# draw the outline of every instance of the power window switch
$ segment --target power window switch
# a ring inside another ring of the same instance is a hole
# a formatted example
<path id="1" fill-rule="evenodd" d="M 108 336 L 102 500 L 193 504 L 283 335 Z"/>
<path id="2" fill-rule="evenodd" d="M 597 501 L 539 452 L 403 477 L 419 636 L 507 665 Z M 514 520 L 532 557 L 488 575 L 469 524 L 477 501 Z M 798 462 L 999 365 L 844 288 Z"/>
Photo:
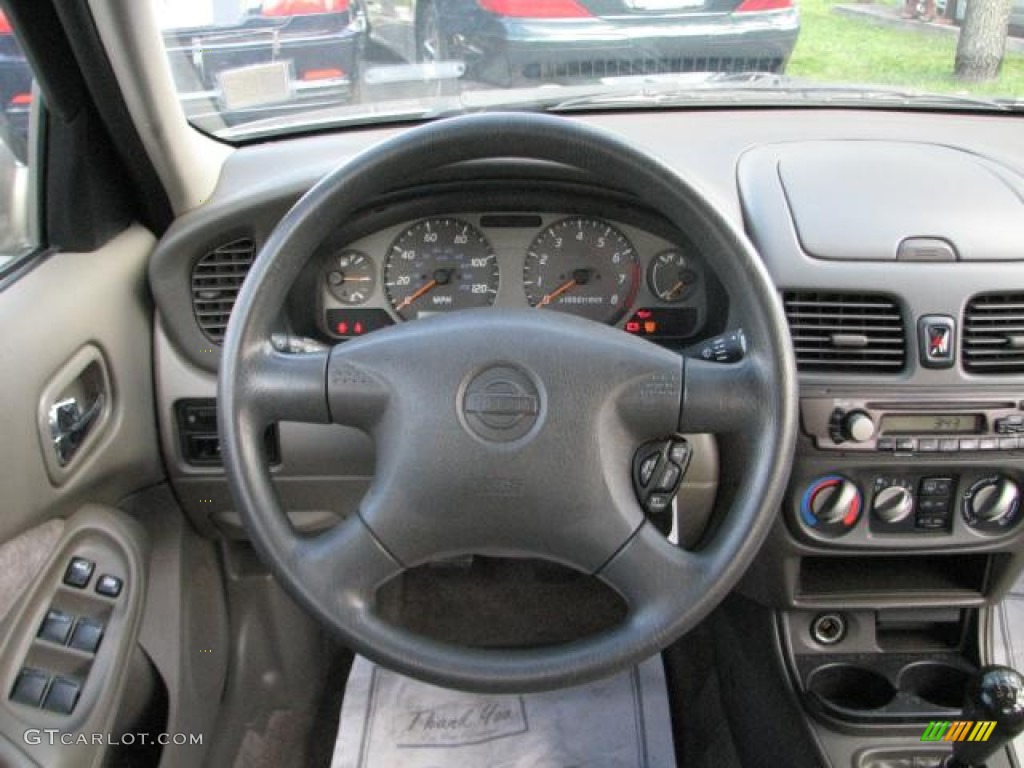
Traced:
<path id="1" fill-rule="evenodd" d="M 43 704 L 43 708 L 54 713 L 67 715 L 72 713 L 80 695 L 80 687 L 77 682 L 66 678 L 57 677 L 52 683 L 47 693 Z"/>
<path id="2" fill-rule="evenodd" d="M 95 589 L 96 593 L 111 598 L 116 598 L 120 595 L 123 584 L 122 579 L 108 574 L 103 574 L 98 578 Z"/>
<path id="3" fill-rule="evenodd" d="M 45 672 L 31 668 L 23 668 L 19 673 L 14 686 L 9 696 L 10 700 L 32 707 L 39 707 L 51 677 Z"/>
<path id="4" fill-rule="evenodd" d="M 69 647 L 89 653 L 96 653 L 103 636 L 104 628 L 102 624 L 96 621 L 90 619 L 82 618 L 77 622 L 69 644 Z"/>
<path id="5" fill-rule="evenodd" d="M 95 563 L 84 558 L 78 557 L 74 557 L 70 562 L 65 572 L 63 581 L 65 585 L 81 589 L 87 586 L 91 578 L 95 567 Z"/>
<path id="6" fill-rule="evenodd" d="M 74 617 L 62 611 L 51 609 L 47 613 L 36 637 L 61 645 L 65 645 L 74 623 Z"/>

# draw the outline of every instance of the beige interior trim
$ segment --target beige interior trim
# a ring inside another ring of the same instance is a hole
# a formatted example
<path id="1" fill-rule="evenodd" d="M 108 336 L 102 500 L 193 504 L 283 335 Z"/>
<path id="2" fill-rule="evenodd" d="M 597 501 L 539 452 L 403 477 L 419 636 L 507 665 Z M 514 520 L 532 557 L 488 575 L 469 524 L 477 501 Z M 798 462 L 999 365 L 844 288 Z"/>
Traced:
<path id="1" fill-rule="evenodd" d="M 12 608 L 35 580 L 60 540 L 64 527 L 64 521 L 60 519 L 51 519 L 0 545 L 0 625 L 4 620 Z"/>
<path id="2" fill-rule="evenodd" d="M 129 110 L 149 156 L 166 189 L 175 213 L 179 215 L 201 205 L 210 198 L 218 180 L 224 161 L 234 150 L 205 136 L 188 124 L 177 96 L 166 56 L 152 54 L 163 49 L 153 0 L 89 0 L 90 9 Z"/>

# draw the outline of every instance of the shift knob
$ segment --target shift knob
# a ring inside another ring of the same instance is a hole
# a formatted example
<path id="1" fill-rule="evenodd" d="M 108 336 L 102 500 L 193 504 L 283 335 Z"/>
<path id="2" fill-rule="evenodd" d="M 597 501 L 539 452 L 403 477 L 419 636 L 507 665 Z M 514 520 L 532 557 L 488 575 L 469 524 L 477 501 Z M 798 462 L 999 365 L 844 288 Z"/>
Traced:
<path id="1" fill-rule="evenodd" d="M 986 760 L 1001 749 L 1024 729 L 1024 677 L 1013 669 L 1003 666 L 989 666 L 981 669 L 970 681 L 966 689 L 962 720 L 976 722 L 996 722 L 986 741 L 955 741 L 953 745 L 953 757 L 948 767 L 956 768 L 984 766 Z"/>

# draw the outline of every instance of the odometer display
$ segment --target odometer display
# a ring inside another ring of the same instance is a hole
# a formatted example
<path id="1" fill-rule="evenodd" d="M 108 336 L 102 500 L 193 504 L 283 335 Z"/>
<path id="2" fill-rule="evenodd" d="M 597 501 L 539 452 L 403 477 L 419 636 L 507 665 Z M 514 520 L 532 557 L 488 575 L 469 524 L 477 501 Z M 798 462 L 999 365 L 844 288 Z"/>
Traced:
<path id="1" fill-rule="evenodd" d="M 398 315 L 406 320 L 444 311 L 493 305 L 497 293 L 499 274 L 495 255 L 487 239 L 471 224 L 455 218 L 437 218 L 420 221 L 401 232 L 389 249 L 385 263 L 384 280 L 387 296 Z"/>
<path id="2" fill-rule="evenodd" d="M 635 249 L 625 235 L 608 223 L 598 219 L 572 217 L 554 223 L 537 236 L 527 253 L 524 271 L 524 286 L 530 306 L 559 310 L 606 323 L 615 323 L 630 306 L 635 298 L 639 270 Z"/>

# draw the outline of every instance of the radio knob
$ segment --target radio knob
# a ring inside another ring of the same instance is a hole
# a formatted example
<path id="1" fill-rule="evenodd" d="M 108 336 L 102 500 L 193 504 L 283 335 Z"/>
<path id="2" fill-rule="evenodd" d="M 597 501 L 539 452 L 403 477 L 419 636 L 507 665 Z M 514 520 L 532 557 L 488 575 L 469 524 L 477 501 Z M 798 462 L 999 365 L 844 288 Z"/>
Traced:
<path id="1" fill-rule="evenodd" d="M 979 520 L 988 523 L 999 523 L 1015 513 L 1020 502 L 1020 491 L 1017 484 L 1005 477 L 994 477 L 975 487 L 968 501 L 970 514 Z"/>
<path id="2" fill-rule="evenodd" d="M 853 442 L 862 443 L 869 441 L 875 436 L 876 430 L 875 424 L 870 415 L 862 411 L 855 411 L 845 415 L 842 420 L 842 433 L 845 438 Z"/>
<path id="3" fill-rule="evenodd" d="M 900 522 L 909 516 L 913 509 L 913 496 L 909 490 L 901 486 L 891 486 L 882 490 L 875 496 L 872 507 L 874 514 L 887 523 L 896 523 Z"/>

